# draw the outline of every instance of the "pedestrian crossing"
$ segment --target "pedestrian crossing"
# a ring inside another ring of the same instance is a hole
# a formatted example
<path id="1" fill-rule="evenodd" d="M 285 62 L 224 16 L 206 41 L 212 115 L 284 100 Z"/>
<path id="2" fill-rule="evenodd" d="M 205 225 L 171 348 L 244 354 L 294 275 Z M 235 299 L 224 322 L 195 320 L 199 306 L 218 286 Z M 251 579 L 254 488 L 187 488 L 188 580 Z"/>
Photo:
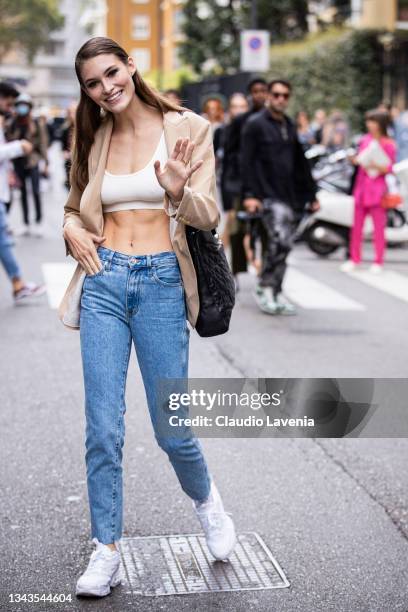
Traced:
<path id="1" fill-rule="evenodd" d="M 284 293 L 292 301 L 301 308 L 309 310 L 317 310 L 362 312 L 367 310 L 369 306 L 355 299 L 352 294 L 352 288 L 345 290 L 335 289 L 328 284 L 314 278 L 311 274 L 299 269 L 293 260 L 292 265 L 288 268 L 284 282 Z M 408 302 L 408 275 L 385 269 L 381 274 L 376 275 L 366 270 L 359 270 L 348 273 L 347 277 L 369 286 L 404 302 Z M 42 265 L 43 278 L 46 285 L 49 308 L 57 309 L 74 272 L 76 264 L 72 263 L 47 262 Z M 336 274 L 345 274 L 336 270 Z"/>
<path id="2" fill-rule="evenodd" d="M 294 267 L 289 267 L 285 276 L 284 283 L 284 292 L 290 300 L 299 306 L 306 309 L 353 311 L 362 311 L 366 310 L 366 306 L 336 290 L 324 283 L 317 280 Z"/>
<path id="3" fill-rule="evenodd" d="M 394 271 L 385 269 L 379 274 L 374 274 L 366 270 L 361 270 L 350 272 L 349 275 L 355 279 L 401 300 L 408 303 L 408 276 L 398 273 Z"/>

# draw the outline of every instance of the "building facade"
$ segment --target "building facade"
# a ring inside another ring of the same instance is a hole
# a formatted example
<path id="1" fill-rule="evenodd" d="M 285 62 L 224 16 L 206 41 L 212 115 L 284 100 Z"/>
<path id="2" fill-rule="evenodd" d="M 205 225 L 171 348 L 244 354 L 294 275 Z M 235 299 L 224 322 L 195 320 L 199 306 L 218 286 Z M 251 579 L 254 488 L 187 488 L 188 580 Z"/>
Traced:
<path id="1" fill-rule="evenodd" d="M 389 31 L 404 30 L 408 30 L 408 0 L 351 0 L 352 23 L 355 27 L 373 29 L 384 29 Z"/>
<path id="2" fill-rule="evenodd" d="M 4 59 L 0 71 L 0 77 L 15 81 L 25 91 L 33 97 L 36 107 L 48 107 L 53 113 L 66 108 L 72 100 L 77 98 L 79 94 L 79 88 L 74 68 L 74 60 L 76 53 L 82 44 L 92 36 L 101 35 L 106 35 L 106 5 L 105 0 L 59 0 L 59 12 L 64 16 L 64 26 L 59 30 L 51 33 L 45 46 L 36 56 L 32 66 L 28 65 L 27 59 L 24 53 L 16 47 Z"/>
<path id="3" fill-rule="evenodd" d="M 181 27 L 183 16 L 183 0 L 107 0 L 107 35 L 119 43 L 134 59 L 138 70 L 143 74 L 152 71 L 162 72 L 176 70 L 180 65 L 177 49 L 182 38 Z"/>
<path id="4" fill-rule="evenodd" d="M 378 41 L 383 49 L 383 96 L 384 102 L 403 108 L 408 107 L 408 80 L 406 76 L 408 69 L 408 40 L 406 34 L 408 27 L 408 0 L 351 0 L 351 25 L 358 29 L 365 29 L 378 30 Z"/>

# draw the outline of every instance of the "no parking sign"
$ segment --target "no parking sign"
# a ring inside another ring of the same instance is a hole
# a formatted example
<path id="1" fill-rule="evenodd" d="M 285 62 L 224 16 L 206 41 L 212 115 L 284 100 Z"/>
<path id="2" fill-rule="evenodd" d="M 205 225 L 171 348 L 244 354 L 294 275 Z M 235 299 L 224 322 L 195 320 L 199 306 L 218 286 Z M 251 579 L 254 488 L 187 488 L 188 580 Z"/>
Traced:
<path id="1" fill-rule="evenodd" d="M 241 71 L 267 71 L 269 68 L 269 59 L 270 35 L 268 31 L 262 30 L 243 30 L 241 33 Z"/>

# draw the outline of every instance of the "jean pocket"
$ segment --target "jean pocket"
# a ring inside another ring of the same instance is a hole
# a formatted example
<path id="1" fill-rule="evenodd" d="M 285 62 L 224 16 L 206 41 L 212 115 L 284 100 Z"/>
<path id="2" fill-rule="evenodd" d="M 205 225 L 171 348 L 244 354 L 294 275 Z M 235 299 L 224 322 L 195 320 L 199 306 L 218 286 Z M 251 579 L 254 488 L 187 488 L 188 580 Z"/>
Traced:
<path id="1" fill-rule="evenodd" d="M 165 286 L 173 286 L 173 287 L 182 285 L 182 279 L 180 269 L 178 263 L 169 264 L 155 265 L 152 269 L 152 275 L 155 281 L 159 284 Z"/>
<path id="2" fill-rule="evenodd" d="M 101 261 L 102 268 L 96 273 L 92 274 L 86 274 L 86 278 L 92 279 L 103 275 L 105 271 L 105 262 L 103 261 Z"/>

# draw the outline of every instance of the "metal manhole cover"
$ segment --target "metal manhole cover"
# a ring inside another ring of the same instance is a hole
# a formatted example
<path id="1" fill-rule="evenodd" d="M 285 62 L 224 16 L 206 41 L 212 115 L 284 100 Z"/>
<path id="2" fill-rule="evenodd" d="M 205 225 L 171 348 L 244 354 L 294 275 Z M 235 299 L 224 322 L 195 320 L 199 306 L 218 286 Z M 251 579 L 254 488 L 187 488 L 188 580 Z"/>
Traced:
<path id="1" fill-rule="evenodd" d="M 120 542 L 120 549 L 124 570 L 123 583 L 130 593 L 148 596 L 155 596 L 211 592 L 267 589 L 288 587 L 289 583 L 281 568 L 259 535 L 254 532 L 238 534 L 238 541 L 234 551 L 227 562 L 215 561 L 207 549 L 204 534 L 180 535 L 168 535 L 145 537 L 123 538 Z"/>

